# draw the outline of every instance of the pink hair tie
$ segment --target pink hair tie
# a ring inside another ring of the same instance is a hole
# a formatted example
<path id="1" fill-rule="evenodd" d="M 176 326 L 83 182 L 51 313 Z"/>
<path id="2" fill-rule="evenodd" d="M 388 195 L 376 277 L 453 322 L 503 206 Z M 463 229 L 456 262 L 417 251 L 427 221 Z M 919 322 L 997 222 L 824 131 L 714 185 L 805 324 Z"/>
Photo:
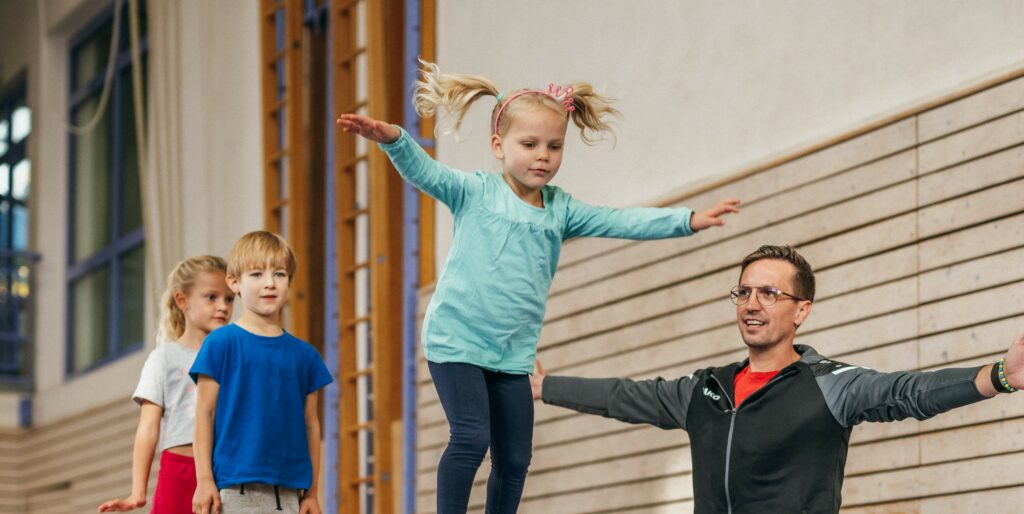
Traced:
<path id="1" fill-rule="evenodd" d="M 548 91 L 532 89 L 527 89 L 521 90 L 509 96 L 502 103 L 503 93 L 497 95 L 500 106 L 496 115 L 493 127 L 493 134 L 498 135 L 498 127 L 501 115 L 507 106 L 515 99 L 526 94 L 540 94 L 549 96 L 561 104 L 566 112 L 576 111 L 572 94 L 574 90 L 572 86 L 566 87 L 565 89 L 550 82 Z"/>

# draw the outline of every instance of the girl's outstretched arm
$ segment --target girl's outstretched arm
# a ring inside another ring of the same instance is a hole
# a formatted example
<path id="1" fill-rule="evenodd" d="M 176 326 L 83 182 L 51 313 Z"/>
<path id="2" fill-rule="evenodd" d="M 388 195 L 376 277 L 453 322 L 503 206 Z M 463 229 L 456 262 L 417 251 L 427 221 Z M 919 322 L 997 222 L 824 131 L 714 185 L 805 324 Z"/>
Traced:
<path id="1" fill-rule="evenodd" d="M 461 209 L 466 197 L 467 191 L 475 186 L 469 174 L 460 172 L 438 162 L 428 155 L 411 136 L 403 136 L 404 132 L 401 128 L 365 116 L 352 114 L 343 114 L 337 120 L 338 126 L 346 132 L 356 134 L 379 144 L 403 179 L 422 191 L 445 204 L 455 213 Z"/>
<path id="2" fill-rule="evenodd" d="M 711 208 L 698 212 L 685 208 L 628 208 L 620 209 L 605 207 L 594 207 L 570 198 L 568 204 L 568 214 L 563 239 L 575 237 L 605 237 L 640 240 L 648 240 L 687 236 L 706 228 L 726 224 L 722 218 L 725 214 L 739 212 L 739 199 L 723 200 Z"/>
<path id="3" fill-rule="evenodd" d="M 370 140 L 378 143 L 389 144 L 394 142 L 400 137 L 401 133 L 395 126 L 366 116 L 354 114 L 342 114 L 335 122 L 346 132 L 353 133 Z"/>
<path id="4" fill-rule="evenodd" d="M 133 453 L 132 492 L 127 498 L 110 500 L 98 506 L 98 512 L 125 512 L 144 507 L 147 501 L 149 476 L 160 432 L 160 422 L 163 411 L 162 407 L 154 403 L 142 400 L 139 423 L 135 437 Z"/>

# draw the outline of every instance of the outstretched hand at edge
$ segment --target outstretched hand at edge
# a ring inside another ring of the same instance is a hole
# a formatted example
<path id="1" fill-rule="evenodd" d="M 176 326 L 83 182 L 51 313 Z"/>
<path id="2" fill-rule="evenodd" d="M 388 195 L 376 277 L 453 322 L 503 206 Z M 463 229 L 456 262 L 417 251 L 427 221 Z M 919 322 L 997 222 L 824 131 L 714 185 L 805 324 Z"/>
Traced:
<path id="1" fill-rule="evenodd" d="M 542 398 L 542 389 L 545 373 L 539 360 L 535 360 L 534 371 L 530 377 L 530 381 L 533 399 L 538 400 Z"/>
<path id="2" fill-rule="evenodd" d="M 738 213 L 741 200 L 737 198 L 731 198 L 721 201 L 710 208 L 695 213 L 691 216 L 690 225 L 691 229 L 695 232 L 711 227 L 724 225 L 726 221 L 722 218 L 725 214 L 732 213 Z"/>
<path id="3" fill-rule="evenodd" d="M 395 142 L 399 138 L 401 134 L 400 130 L 394 126 L 389 124 L 366 116 L 354 114 L 343 114 L 336 120 L 336 124 L 342 128 L 345 132 L 353 133 L 375 142 L 387 144 Z"/>
<path id="4" fill-rule="evenodd" d="M 1024 389 L 1024 333 L 1016 338 L 1009 348 L 1005 357 L 1005 371 L 1007 382 L 1013 387 L 1017 389 Z"/>

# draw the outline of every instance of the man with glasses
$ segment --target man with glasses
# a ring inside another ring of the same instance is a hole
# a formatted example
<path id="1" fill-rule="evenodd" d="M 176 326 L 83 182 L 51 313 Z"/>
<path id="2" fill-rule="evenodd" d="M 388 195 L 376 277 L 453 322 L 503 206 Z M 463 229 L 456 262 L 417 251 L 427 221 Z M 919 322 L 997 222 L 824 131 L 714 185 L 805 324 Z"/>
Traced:
<path id="1" fill-rule="evenodd" d="M 923 419 L 1024 386 L 1024 335 L 1012 344 L 1005 358 L 992 365 L 925 372 L 882 373 L 825 358 L 808 346 L 794 344 L 796 331 L 808 318 L 814 301 L 815 281 L 811 266 L 790 246 L 763 246 L 742 261 L 739 284 L 731 291 L 740 334 L 748 349 L 748 358 L 740 362 L 698 370 L 694 374 L 673 380 L 657 379 L 642 381 L 545 376 L 538 362 L 532 380 L 534 398 L 546 403 L 628 422 L 688 431 L 692 458 L 695 513 L 818 513 L 839 511 L 845 463 L 852 426 L 864 421 L 894 421 L 909 418 Z"/>

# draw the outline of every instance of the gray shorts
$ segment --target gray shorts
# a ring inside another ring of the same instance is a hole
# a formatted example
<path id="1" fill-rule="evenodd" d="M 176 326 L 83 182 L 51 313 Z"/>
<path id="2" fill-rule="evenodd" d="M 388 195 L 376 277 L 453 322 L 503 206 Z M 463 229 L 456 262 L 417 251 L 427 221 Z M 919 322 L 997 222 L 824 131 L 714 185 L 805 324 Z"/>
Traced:
<path id="1" fill-rule="evenodd" d="M 245 484 L 240 486 L 233 486 L 219 491 L 223 514 L 247 513 L 285 513 L 298 514 L 301 500 L 301 490 L 260 484 Z"/>

